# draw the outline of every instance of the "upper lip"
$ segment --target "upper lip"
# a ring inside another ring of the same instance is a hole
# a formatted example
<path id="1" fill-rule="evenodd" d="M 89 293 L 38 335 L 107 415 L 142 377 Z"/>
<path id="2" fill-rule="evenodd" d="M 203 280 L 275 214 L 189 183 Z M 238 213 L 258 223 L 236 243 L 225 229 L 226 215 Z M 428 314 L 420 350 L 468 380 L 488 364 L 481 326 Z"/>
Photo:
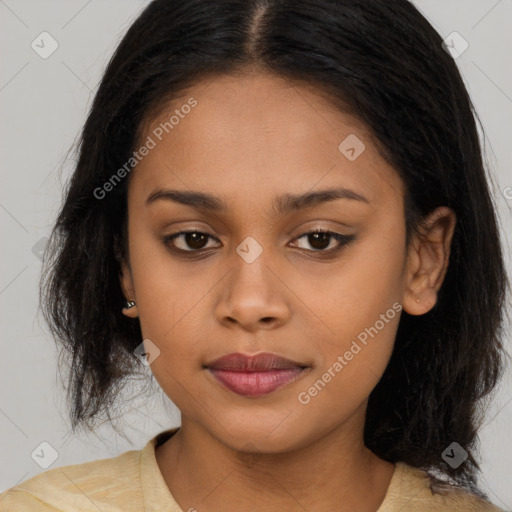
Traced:
<path id="1" fill-rule="evenodd" d="M 275 370 L 275 369 L 306 368 L 308 365 L 297 362 L 277 355 L 272 353 L 265 352 L 252 355 L 247 355 L 240 353 L 232 353 L 218 358 L 206 365 L 207 368 L 211 369 L 253 372 Z"/>

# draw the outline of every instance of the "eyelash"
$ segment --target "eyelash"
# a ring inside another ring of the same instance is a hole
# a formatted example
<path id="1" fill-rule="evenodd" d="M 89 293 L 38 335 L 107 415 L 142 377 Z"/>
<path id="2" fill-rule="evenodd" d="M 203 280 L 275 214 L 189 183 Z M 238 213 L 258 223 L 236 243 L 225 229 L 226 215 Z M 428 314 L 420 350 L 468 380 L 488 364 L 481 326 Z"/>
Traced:
<path id="1" fill-rule="evenodd" d="M 306 232 L 300 235 L 294 240 L 298 240 L 308 235 L 316 234 L 317 233 L 328 234 L 337 241 L 340 243 L 337 247 L 325 250 L 325 249 L 314 250 L 302 249 L 301 250 L 313 253 L 320 253 L 332 255 L 338 252 L 345 247 L 351 244 L 356 239 L 355 235 L 345 235 L 327 230 L 318 229 Z M 184 235 L 194 233 L 200 235 L 205 235 L 210 239 L 216 239 L 207 233 L 196 230 L 191 230 L 181 231 L 171 235 L 166 236 L 163 240 L 165 245 L 169 247 L 171 251 L 181 254 L 191 253 L 192 254 L 204 253 L 212 249 L 199 249 L 187 250 L 179 249 L 171 245 L 171 243 L 174 239 Z"/>

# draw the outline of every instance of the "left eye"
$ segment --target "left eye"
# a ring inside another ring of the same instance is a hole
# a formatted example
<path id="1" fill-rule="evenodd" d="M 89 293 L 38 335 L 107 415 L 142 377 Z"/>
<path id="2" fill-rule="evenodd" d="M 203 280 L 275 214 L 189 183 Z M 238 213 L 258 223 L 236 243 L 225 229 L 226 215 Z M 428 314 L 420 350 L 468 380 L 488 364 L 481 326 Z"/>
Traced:
<path id="1" fill-rule="evenodd" d="M 315 230 L 303 234 L 296 239 L 299 240 L 302 238 L 307 237 L 307 242 L 314 248 L 313 252 L 335 252 L 352 241 L 356 237 L 353 235 L 344 235 L 334 232 L 325 230 Z M 327 249 L 333 239 L 339 244 L 333 248 Z"/>
<path id="2" fill-rule="evenodd" d="M 334 232 L 325 230 L 317 230 L 304 233 L 295 239 L 298 240 L 307 237 L 307 242 L 313 247 L 313 251 L 299 245 L 299 248 L 307 250 L 311 252 L 335 252 L 354 240 L 355 235 L 344 235 Z M 191 231 L 182 231 L 172 235 L 165 237 L 164 241 L 168 246 L 170 242 L 174 250 L 185 252 L 200 252 L 204 249 L 208 239 L 216 239 L 206 233 L 193 230 Z M 184 247 L 178 247 L 174 240 L 182 240 Z M 335 247 L 328 248 L 333 240 L 339 244 Z"/>

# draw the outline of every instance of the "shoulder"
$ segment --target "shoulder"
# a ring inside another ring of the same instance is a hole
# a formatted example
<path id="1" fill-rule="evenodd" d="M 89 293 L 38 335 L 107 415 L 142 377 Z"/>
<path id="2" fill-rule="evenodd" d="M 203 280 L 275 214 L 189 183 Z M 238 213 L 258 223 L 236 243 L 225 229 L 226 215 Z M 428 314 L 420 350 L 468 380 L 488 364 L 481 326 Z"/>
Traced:
<path id="1" fill-rule="evenodd" d="M 460 487 L 445 484 L 430 476 L 426 472 L 403 463 L 396 463 L 396 470 L 383 503 L 378 512 L 393 512 L 397 510 L 404 512 L 430 512 L 434 509 L 438 512 L 455 512 L 459 511 L 470 512 L 503 512 L 503 510 L 475 494 Z"/>
<path id="2" fill-rule="evenodd" d="M 0 512 L 49 512 L 71 510 L 78 512 L 96 510 L 104 512 L 119 511 L 119 505 L 127 504 L 132 506 L 137 502 L 142 503 L 142 490 L 140 484 L 139 462 L 141 451 L 131 450 L 113 458 L 102 459 L 84 463 L 59 467 L 45 471 L 9 489 L 0 494 Z M 134 509 L 126 506 L 125 510 Z"/>

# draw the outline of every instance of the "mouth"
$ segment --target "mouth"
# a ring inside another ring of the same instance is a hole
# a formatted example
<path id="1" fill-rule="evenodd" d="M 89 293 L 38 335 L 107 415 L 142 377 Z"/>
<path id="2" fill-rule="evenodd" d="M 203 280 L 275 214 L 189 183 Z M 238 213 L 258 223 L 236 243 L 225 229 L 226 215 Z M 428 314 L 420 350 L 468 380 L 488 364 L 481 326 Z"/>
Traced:
<path id="1" fill-rule="evenodd" d="M 222 357 L 215 360 L 205 366 L 217 381 L 233 392 L 243 396 L 254 397 L 266 395 L 296 380 L 311 368 L 309 365 L 290 360 L 271 353 L 259 353 L 251 356 L 239 353 L 234 353 Z"/>

